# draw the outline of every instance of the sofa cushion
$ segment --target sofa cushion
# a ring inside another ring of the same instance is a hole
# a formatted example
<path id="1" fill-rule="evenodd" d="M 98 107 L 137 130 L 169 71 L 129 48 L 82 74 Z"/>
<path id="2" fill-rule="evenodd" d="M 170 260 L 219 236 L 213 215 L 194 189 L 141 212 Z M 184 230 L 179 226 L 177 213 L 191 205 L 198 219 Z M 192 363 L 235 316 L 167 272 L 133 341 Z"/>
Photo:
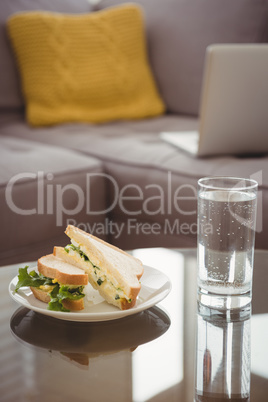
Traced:
<path id="1" fill-rule="evenodd" d="M 102 175 L 103 169 L 102 164 L 99 160 L 71 151 L 30 141 L 0 136 L 0 197 L 1 213 L 0 250 L 0 265 L 10 263 L 35 259 L 47 253 L 53 252 L 53 245 L 64 245 L 68 243 L 68 237 L 63 233 L 68 223 L 77 224 L 84 229 L 104 222 L 106 216 L 102 213 L 97 215 L 90 212 L 105 210 L 105 184 Z M 100 233 L 100 237 L 105 237 L 105 233 Z"/>
<path id="2" fill-rule="evenodd" d="M 107 211 L 110 220 L 115 223 L 114 232 L 110 233 L 112 241 L 121 247 L 128 248 L 158 245 L 159 246 L 187 247 L 196 245 L 196 197 L 197 179 L 205 176 L 224 175 L 256 178 L 259 183 L 264 205 L 268 202 L 268 156 L 254 158 L 229 156 L 205 158 L 196 158 L 162 141 L 158 135 L 161 131 L 195 130 L 199 121 L 194 118 L 179 117 L 174 115 L 167 115 L 156 118 L 129 122 L 115 122 L 111 124 L 95 125 L 83 124 L 79 125 L 71 124 L 49 128 L 31 129 L 25 122 L 19 121 L 7 124 L 0 131 L 6 135 L 35 140 L 56 145 L 64 144 L 65 146 L 102 160 L 106 174 L 109 176 L 108 186 Z M 267 248 L 268 224 L 268 208 L 263 208 L 262 215 L 259 207 L 259 222 L 255 245 L 259 248 Z M 119 228 L 123 228 L 121 233 L 115 232 Z M 148 226 L 137 226 L 144 223 Z"/>
<path id="3" fill-rule="evenodd" d="M 6 22 L 9 17 L 16 12 L 30 10 L 46 10 L 65 13 L 85 13 L 90 11 L 91 7 L 87 0 L 36 0 L 0 0 L 0 72 L 0 108 L 22 108 L 24 103 L 20 87 L 20 81 L 12 50 L 11 49 L 6 30 Z"/>
<path id="4" fill-rule="evenodd" d="M 268 16 L 268 0 L 155 0 L 135 0 L 134 2 L 142 5 L 145 11 L 150 61 L 163 99 L 169 111 L 188 114 L 197 115 L 199 111 L 199 102 L 202 80 L 202 73 L 206 47 L 213 43 L 251 43 L 268 41 L 268 30 L 267 26 Z M 97 9 L 101 9 L 126 2 L 122 0 L 103 0 L 97 5 Z"/>
<path id="5" fill-rule="evenodd" d="M 113 120 L 142 118 L 162 114 L 164 110 L 164 104 L 160 98 L 147 60 L 147 56 L 142 13 L 139 6 L 127 5 L 81 16 L 71 16 L 63 14 L 43 12 L 20 13 L 13 16 L 8 20 L 8 31 L 16 54 L 21 75 L 23 92 L 26 100 L 26 111 L 27 121 L 34 126 L 49 125 L 75 121 L 99 123 Z"/>

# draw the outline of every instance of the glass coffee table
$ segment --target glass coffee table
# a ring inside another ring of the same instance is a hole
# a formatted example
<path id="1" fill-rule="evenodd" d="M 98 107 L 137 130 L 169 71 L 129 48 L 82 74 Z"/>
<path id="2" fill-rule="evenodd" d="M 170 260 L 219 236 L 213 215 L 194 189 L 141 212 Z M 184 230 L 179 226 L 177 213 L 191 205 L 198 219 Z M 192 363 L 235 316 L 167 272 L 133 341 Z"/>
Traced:
<path id="1" fill-rule="evenodd" d="M 268 251 L 255 251 L 252 311 L 252 316 L 225 318 L 205 310 L 196 303 L 196 249 L 181 250 L 154 248 L 134 250 L 132 253 L 147 265 L 155 268 L 168 276 L 172 284 L 172 289 L 166 298 L 157 304 L 136 314 L 108 321 L 88 322 L 77 322 L 61 320 L 35 312 L 16 303 L 9 295 L 7 287 L 18 271 L 18 267 L 26 264 L 6 266 L 0 268 L 1 302 L 0 307 L 0 402 L 48 401 L 52 402 L 69 401 L 119 402 L 172 401 L 247 401 L 256 402 L 267 401 L 268 385 Z"/>

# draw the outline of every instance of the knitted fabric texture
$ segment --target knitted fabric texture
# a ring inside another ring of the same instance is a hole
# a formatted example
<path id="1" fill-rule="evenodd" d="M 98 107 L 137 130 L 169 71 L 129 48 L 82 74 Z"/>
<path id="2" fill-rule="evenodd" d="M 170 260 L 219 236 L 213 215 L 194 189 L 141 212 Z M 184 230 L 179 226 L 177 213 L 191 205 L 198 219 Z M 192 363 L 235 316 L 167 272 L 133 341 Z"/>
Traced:
<path id="1" fill-rule="evenodd" d="M 125 5 L 90 14 L 72 15 L 44 12 L 26 12 L 13 15 L 8 21 L 8 31 L 18 64 L 21 77 L 22 89 L 26 104 L 26 113 L 29 124 L 36 126 L 52 125 L 69 122 L 83 122 L 98 123 L 122 119 L 136 119 L 155 116 L 163 113 L 165 108 L 156 86 L 148 61 L 146 46 L 142 10 L 136 5 Z"/>

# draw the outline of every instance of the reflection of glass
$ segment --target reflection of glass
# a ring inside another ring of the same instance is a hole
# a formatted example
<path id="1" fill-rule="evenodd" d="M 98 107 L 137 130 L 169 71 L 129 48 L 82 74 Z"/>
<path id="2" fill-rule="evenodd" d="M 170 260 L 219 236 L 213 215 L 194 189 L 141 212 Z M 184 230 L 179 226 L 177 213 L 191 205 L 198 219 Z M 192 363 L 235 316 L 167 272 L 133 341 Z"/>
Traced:
<path id="1" fill-rule="evenodd" d="M 237 315 L 231 319 L 223 315 L 219 315 L 217 311 L 202 306 L 198 304 L 197 323 L 196 355 L 195 396 L 195 402 L 230 400 L 237 401 L 249 401 L 250 393 L 250 357 L 251 353 L 250 346 L 250 313 L 246 316 Z"/>

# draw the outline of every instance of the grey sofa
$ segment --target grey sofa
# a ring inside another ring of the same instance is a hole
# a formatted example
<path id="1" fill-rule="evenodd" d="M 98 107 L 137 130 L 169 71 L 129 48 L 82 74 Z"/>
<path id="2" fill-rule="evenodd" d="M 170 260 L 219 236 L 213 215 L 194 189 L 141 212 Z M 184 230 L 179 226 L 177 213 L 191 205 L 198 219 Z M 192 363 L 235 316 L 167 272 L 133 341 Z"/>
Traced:
<path id="1" fill-rule="evenodd" d="M 31 260 L 52 251 L 53 245 L 64 245 L 68 241 L 63 231 L 68 223 L 72 223 L 125 249 L 141 247 L 192 247 L 196 245 L 196 190 L 198 177 L 214 175 L 228 175 L 242 177 L 259 177 L 262 210 L 256 236 L 256 248 L 267 248 L 268 220 L 268 156 L 243 156 L 228 155 L 206 158 L 193 157 L 161 141 L 158 134 L 163 131 L 190 130 L 198 128 L 198 109 L 205 52 L 206 47 L 212 43 L 257 43 L 268 42 L 268 1 L 263 0 L 164 0 L 145 0 L 135 1 L 144 6 L 149 59 L 159 90 L 167 109 L 166 114 L 155 118 L 132 121 L 119 121 L 97 125 L 91 124 L 66 124 L 49 127 L 33 128 L 26 123 L 24 112 L 24 103 L 20 88 L 20 80 L 12 51 L 6 33 L 6 19 L 16 11 L 38 9 L 69 13 L 85 13 L 122 3 L 123 1 L 104 0 L 93 9 L 86 0 L 2 0 L 0 4 L 0 192 L 1 208 L 0 265 Z"/>

